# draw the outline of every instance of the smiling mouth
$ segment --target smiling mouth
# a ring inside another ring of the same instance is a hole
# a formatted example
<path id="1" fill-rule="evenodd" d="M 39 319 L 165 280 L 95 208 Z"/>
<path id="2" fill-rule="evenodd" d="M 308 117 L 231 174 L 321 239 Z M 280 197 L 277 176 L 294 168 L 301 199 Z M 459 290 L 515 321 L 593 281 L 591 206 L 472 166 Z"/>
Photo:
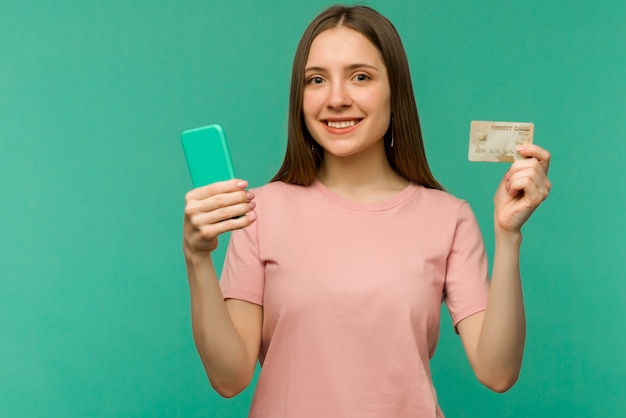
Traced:
<path id="1" fill-rule="evenodd" d="M 327 120 L 326 123 L 328 127 L 338 129 L 344 129 L 352 127 L 359 123 L 360 122 L 359 118 L 354 120 L 344 121 L 333 121 Z"/>

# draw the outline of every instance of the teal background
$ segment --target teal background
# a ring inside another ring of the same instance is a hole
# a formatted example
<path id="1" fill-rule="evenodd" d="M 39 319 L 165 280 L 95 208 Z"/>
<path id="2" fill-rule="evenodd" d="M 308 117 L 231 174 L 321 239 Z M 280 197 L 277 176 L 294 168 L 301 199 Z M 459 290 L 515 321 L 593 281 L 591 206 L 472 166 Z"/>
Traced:
<path id="1" fill-rule="evenodd" d="M 219 121 L 225 127 L 237 172 L 254 186 L 264 184 L 277 169 L 284 152 L 290 66 L 296 44 L 307 23 L 330 2 L 322 1 L 155 1 L 0 0 L 0 417 L 245 417 L 251 396 L 251 389 L 232 400 L 221 399 L 210 389 L 192 342 L 186 277 L 181 249 L 182 198 L 191 185 L 178 138 L 183 130 Z M 528 335 L 524 365 L 518 385 L 504 395 L 493 394 L 475 381 L 445 312 L 440 346 L 432 362 L 441 405 L 448 417 L 626 417 L 626 374 L 624 317 L 626 304 L 624 171 L 626 106 L 626 1 L 367 1 L 395 22 L 409 55 L 429 160 L 436 176 L 451 192 L 470 201 L 479 219 L 491 255 L 494 246 L 491 228 L 492 194 L 506 165 L 467 163 L 468 126 L 471 119 L 534 121 L 536 142 L 551 150 L 553 193 L 525 228 L 522 265 L 528 320 Z"/>

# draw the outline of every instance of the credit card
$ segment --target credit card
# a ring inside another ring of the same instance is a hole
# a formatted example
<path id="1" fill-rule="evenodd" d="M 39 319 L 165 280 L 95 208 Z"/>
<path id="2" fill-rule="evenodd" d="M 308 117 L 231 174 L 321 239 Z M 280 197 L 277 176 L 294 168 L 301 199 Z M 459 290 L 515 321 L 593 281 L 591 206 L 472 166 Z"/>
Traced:
<path id="1" fill-rule="evenodd" d="M 533 142 L 534 128 L 534 123 L 522 122 L 472 121 L 470 128 L 469 150 L 468 157 L 470 161 L 481 162 L 512 162 L 525 158 L 516 152 L 516 146 L 521 145 L 530 144 Z"/>

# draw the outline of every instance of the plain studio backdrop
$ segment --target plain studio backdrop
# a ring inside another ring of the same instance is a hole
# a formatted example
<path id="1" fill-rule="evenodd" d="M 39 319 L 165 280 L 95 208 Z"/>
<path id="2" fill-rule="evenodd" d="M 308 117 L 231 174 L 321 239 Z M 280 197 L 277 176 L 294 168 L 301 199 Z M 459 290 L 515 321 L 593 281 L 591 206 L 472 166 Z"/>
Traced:
<path id="1" fill-rule="evenodd" d="M 158 1 L 0 0 L 0 417 L 245 417 L 253 388 L 232 400 L 223 400 L 211 390 L 192 342 L 186 277 L 180 244 L 184 193 L 191 187 L 179 140 L 182 130 L 218 122 L 225 127 L 238 175 L 256 186 L 266 183 L 281 163 L 285 147 L 288 91 L 291 65 L 298 39 L 309 21 L 330 3 L 323 1 Z M 491 257 L 493 249 L 492 196 L 507 164 L 467 162 L 470 120 L 534 121 L 536 142 L 553 152 L 553 193 L 525 227 L 522 266 L 528 322 L 525 360 L 518 385 L 502 396 L 487 391 L 474 378 L 444 307 L 440 345 L 432 363 L 440 404 L 448 417 L 621 417 L 626 415 L 626 374 L 624 317 L 626 304 L 624 159 L 626 155 L 626 1 L 366 1 L 392 20 L 403 38 L 410 62 L 427 152 L 434 174 L 450 192 L 469 201 L 478 217 Z M 215 257 L 223 259 L 226 239 Z"/>

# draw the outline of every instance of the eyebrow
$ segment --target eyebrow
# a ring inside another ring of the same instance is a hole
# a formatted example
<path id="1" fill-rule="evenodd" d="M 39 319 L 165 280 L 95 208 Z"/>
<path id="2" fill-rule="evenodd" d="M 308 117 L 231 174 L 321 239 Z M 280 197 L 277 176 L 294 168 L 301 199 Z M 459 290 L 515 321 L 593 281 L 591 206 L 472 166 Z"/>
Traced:
<path id="1" fill-rule="evenodd" d="M 366 68 L 378 71 L 377 67 L 370 64 L 360 63 L 356 63 L 348 66 L 346 69 L 351 71 L 362 68 Z M 323 72 L 327 70 L 323 67 L 313 66 L 311 67 L 305 68 L 305 73 L 308 72 Z"/>

